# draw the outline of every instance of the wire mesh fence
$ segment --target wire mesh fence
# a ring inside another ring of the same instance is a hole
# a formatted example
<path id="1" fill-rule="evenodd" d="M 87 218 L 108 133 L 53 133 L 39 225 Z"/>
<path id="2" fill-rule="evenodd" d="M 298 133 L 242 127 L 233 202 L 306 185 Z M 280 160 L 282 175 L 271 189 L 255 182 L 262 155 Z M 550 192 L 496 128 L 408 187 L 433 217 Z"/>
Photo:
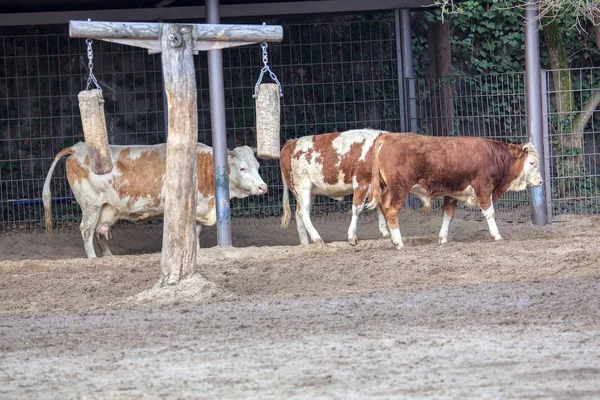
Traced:
<path id="1" fill-rule="evenodd" d="M 365 127 L 399 132 L 401 111 L 399 98 L 393 15 L 387 13 L 368 16 L 334 17 L 315 23 L 284 21 L 284 42 L 269 45 L 269 64 L 284 86 L 284 96 L 281 100 L 282 141 L 302 136 Z M 41 193 L 45 176 L 56 154 L 62 149 L 84 139 L 76 94 L 85 87 L 88 72 L 85 40 L 68 38 L 67 28 L 23 28 L 0 31 L 0 229 L 40 227 L 43 216 Z M 545 72 L 547 132 L 551 187 L 551 207 L 555 220 L 566 219 L 575 214 L 599 213 L 599 152 L 600 122 L 595 109 L 600 100 L 599 69 Z M 527 140 L 525 110 L 524 73 L 477 76 L 451 76 L 436 82 L 426 79 L 414 80 L 415 97 L 406 103 L 416 105 L 416 123 L 420 134 L 481 136 L 519 144 Z M 160 55 L 150 55 L 143 49 L 94 40 L 94 72 L 104 92 L 109 143 L 123 145 L 160 143 L 165 141 L 165 120 Z M 255 145 L 253 88 L 262 66 L 261 48 L 257 45 L 223 50 L 228 147 Z M 261 174 L 269 187 L 268 195 L 233 200 L 231 210 L 234 218 L 278 216 L 281 212 L 282 187 L 278 161 L 261 161 Z M 52 183 L 54 220 L 66 224 L 79 221 L 80 212 L 66 180 L 64 162 L 58 164 Z M 207 56 L 204 51 L 196 57 L 199 126 L 198 141 L 211 145 L 211 135 Z M 497 215 L 502 220 L 523 221 L 529 220 L 529 193 L 506 193 L 497 205 Z M 312 213 L 340 218 L 351 209 L 350 197 L 341 203 L 319 195 Z M 567 89 L 554 87 L 553 72 L 570 75 L 571 86 Z M 482 218 L 479 210 L 462 208 L 463 217 Z M 418 200 L 412 198 L 412 207 L 418 208 Z"/>
<path id="2" fill-rule="evenodd" d="M 84 88 L 88 73 L 85 40 L 69 38 L 67 28 L 46 28 L 0 30 L 0 228 L 5 229 L 40 227 L 43 216 L 41 193 L 46 174 L 56 154 L 61 150 L 83 139 L 77 95 Z M 284 96 L 281 101 L 282 141 L 306 135 L 366 127 L 398 131 L 400 116 L 396 68 L 393 15 L 339 17 L 317 23 L 284 22 L 284 42 L 269 45 L 269 64 L 284 86 Z M 94 73 L 103 89 L 109 142 L 122 145 L 161 143 L 165 141 L 165 124 L 160 55 L 150 55 L 143 49 L 94 40 Z M 228 146 L 255 145 L 253 88 L 262 66 L 260 45 L 223 50 L 223 56 Z M 232 201 L 232 217 L 253 217 L 276 216 L 281 212 L 281 180 L 277 161 L 261 161 L 260 173 L 269 187 L 268 195 Z M 51 186 L 53 197 L 53 220 L 67 223 L 79 221 L 80 210 L 71 193 L 62 161 L 55 171 Z M 198 97 L 199 141 L 211 145 L 210 110 L 207 57 L 204 51 L 196 59 Z M 350 201 L 338 202 L 319 196 L 313 212 L 322 213 L 348 210 Z"/>
<path id="3" fill-rule="evenodd" d="M 523 72 L 474 76 L 451 75 L 441 80 L 421 79 L 415 81 L 415 98 L 418 133 L 436 136 L 470 136 L 483 137 L 510 143 L 523 143 L 528 142 L 525 109 L 525 89 Z M 520 222 L 529 221 L 529 196 L 528 192 L 506 192 L 495 206 L 497 218 L 502 220 Z M 467 207 L 459 202 L 459 209 L 463 218 L 483 219 L 480 210 Z M 409 202 L 412 208 L 419 208 L 420 201 L 411 195 Z M 441 209 L 441 198 L 433 202 L 432 209 Z"/>
<path id="4" fill-rule="evenodd" d="M 578 215 L 596 215 L 600 213 L 600 112 L 597 108 L 600 103 L 600 68 L 557 70 L 544 71 L 543 78 L 546 88 L 545 121 L 545 135 L 548 139 L 549 161 L 550 168 L 549 172 L 551 184 L 550 188 L 552 217 L 554 221 L 563 221 Z"/>

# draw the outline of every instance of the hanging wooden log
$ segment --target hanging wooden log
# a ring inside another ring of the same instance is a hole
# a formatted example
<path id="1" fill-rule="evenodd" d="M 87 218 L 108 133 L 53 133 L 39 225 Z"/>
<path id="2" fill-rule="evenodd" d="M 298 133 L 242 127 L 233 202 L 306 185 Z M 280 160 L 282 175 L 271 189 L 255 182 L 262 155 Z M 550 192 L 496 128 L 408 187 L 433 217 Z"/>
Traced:
<path id="1" fill-rule="evenodd" d="M 79 104 L 81 117 L 85 140 L 88 150 L 90 166 L 93 173 L 99 175 L 103 175 L 109 172 L 113 169 L 113 165 L 109 148 L 104 109 L 104 101 L 100 96 L 100 92 L 97 88 L 90 90 L 83 90 L 78 95 Z"/>
<path id="2" fill-rule="evenodd" d="M 279 86 L 274 83 L 264 83 L 260 85 L 255 107 L 256 111 L 257 154 L 260 159 L 278 159 L 280 156 L 280 93 Z"/>

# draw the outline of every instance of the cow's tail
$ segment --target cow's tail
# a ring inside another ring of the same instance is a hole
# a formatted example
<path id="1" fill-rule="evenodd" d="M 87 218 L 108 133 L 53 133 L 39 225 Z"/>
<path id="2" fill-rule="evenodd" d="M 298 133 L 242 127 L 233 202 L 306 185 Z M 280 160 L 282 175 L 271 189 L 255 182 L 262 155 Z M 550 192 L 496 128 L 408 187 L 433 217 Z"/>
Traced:
<path id="1" fill-rule="evenodd" d="M 282 148 L 280 154 L 280 167 L 283 185 L 283 214 L 281 220 L 281 228 L 287 228 L 291 221 L 291 215 L 292 215 L 290 206 L 289 197 L 290 187 L 294 188 L 292 183 L 291 164 L 292 154 L 295 141 L 287 141 Z"/>
<path id="2" fill-rule="evenodd" d="M 375 209 L 381 202 L 382 195 L 381 180 L 381 174 L 379 162 L 379 152 L 383 143 L 382 141 L 376 140 L 373 146 L 372 165 L 372 173 L 370 189 L 368 197 L 368 202 L 365 207 L 369 210 Z"/>
<path id="3" fill-rule="evenodd" d="M 289 200 L 289 188 L 284 178 L 283 180 L 283 215 L 281 219 L 281 227 L 286 229 L 289 225 L 291 220 L 291 210 Z"/>
<path id="4" fill-rule="evenodd" d="M 43 186 L 42 198 L 44 209 L 45 223 L 45 227 L 48 234 L 50 237 L 52 234 L 52 204 L 50 184 L 51 178 L 57 164 L 62 157 L 75 153 L 72 147 L 68 147 L 59 152 L 56 156 L 49 170 Z"/>

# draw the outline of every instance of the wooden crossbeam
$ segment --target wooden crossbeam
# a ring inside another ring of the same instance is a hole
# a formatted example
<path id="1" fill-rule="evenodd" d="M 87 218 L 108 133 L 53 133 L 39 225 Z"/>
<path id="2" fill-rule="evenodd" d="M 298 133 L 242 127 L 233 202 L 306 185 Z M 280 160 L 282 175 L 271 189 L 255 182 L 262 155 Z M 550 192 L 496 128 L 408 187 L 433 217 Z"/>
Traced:
<path id="1" fill-rule="evenodd" d="M 161 45 L 159 40 L 161 23 L 147 23 L 88 21 L 69 21 L 69 35 L 74 38 L 91 38 L 149 49 L 149 53 L 157 53 L 161 51 Z M 217 24 L 186 24 L 194 27 L 193 48 L 194 52 L 227 48 L 253 44 L 263 42 L 280 42 L 283 37 L 283 27 L 275 25 L 239 25 Z"/>

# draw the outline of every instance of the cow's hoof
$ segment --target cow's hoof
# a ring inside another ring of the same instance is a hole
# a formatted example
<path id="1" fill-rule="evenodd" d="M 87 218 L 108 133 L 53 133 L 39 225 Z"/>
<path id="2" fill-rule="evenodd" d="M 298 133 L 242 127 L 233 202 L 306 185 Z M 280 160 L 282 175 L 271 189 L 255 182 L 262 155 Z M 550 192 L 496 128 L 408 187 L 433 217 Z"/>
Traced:
<path id="1" fill-rule="evenodd" d="M 320 247 L 324 247 L 325 245 L 324 241 L 320 238 L 319 238 L 315 240 L 314 239 L 313 243 L 318 246 Z"/>
<path id="2" fill-rule="evenodd" d="M 382 237 L 385 239 L 389 238 L 391 237 L 391 233 L 387 232 L 386 233 L 382 233 Z"/>
<path id="3" fill-rule="evenodd" d="M 356 246 L 358 243 L 358 239 L 355 237 L 350 238 L 350 236 L 348 239 L 348 243 L 353 246 Z"/>
<path id="4" fill-rule="evenodd" d="M 395 248 L 399 250 L 403 248 L 404 246 L 403 242 L 397 243 L 392 242 L 395 247 Z"/>
<path id="5" fill-rule="evenodd" d="M 502 236 L 500 235 L 496 235 L 495 237 L 494 235 L 494 240 L 498 241 L 503 240 Z"/>
<path id="6" fill-rule="evenodd" d="M 442 245 L 447 243 L 448 242 L 447 238 L 441 237 L 439 237 L 438 240 L 438 244 Z"/>

